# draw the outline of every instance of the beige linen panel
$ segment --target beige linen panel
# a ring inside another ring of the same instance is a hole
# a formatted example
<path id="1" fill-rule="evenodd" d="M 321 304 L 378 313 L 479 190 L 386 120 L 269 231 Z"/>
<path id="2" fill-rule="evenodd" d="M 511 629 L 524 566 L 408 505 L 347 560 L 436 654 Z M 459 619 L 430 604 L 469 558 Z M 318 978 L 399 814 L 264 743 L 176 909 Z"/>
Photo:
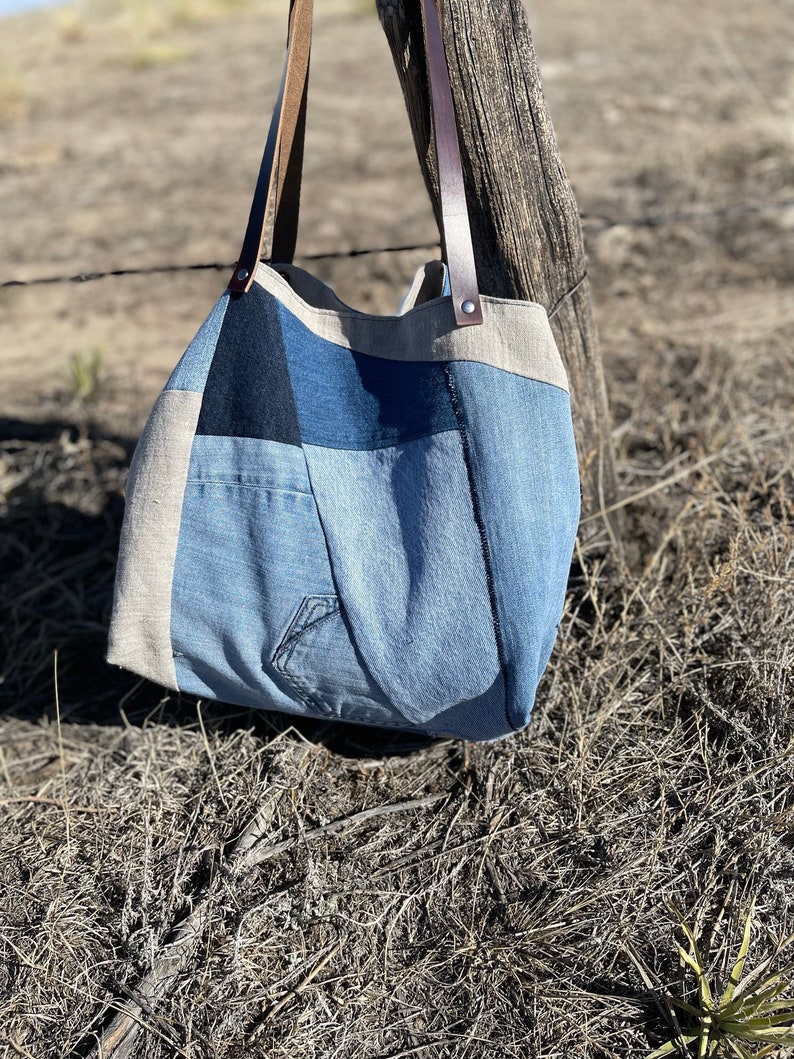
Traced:
<path id="1" fill-rule="evenodd" d="M 172 581 L 179 534 L 183 499 L 192 445 L 202 401 L 201 393 L 174 390 L 162 392 L 156 403 L 138 443 L 127 483 L 125 515 L 121 535 L 112 620 L 109 635 L 108 662 L 124 667 L 167 687 L 177 689 L 170 634 Z"/>
<path id="2" fill-rule="evenodd" d="M 417 306 L 403 316 L 385 317 L 356 312 L 340 301 L 326 284 L 293 265 L 279 265 L 276 270 L 261 263 L 254 280 L 273 295 L 314 334 L 335 344 L 367 355 L 400 361 L 475 361 L 568 390 L 567 376 L 544 308 L 538 304 L 482 296 L 483 324 L 457 328 L 450 299 L 443 305 L 436 299 Z"/>

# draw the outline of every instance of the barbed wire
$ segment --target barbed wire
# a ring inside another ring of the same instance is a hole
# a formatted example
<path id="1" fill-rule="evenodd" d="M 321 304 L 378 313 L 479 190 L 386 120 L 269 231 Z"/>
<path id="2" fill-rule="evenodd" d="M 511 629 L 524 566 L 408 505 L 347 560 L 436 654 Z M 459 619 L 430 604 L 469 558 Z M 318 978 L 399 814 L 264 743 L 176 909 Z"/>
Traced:
<path id="1" fill-rule="evenodd" d="M 15 287 L 27 287 L 65 283 L 83 283 L 105 278 L 196 271 L 231 271 L 235 266 L 236 262 L 209 262 L 210 263 L 174 264 L 148 267 L 115 269 L 111 270 L 85 272 L 69 275 L 39 277 L 29 280 L 10 280 L 0 283 L 0 289 Z M 352 258 L 366 255 L 382 253 L 394 253 L 433 249 L 439 246 L 439 241 L 428 243 L 404 245 L 392 247 L 356 249 L 345 251 L 314 254 L 296 255 L 305 261 Z"/>
<path id="2" fill-rule="evenodd" d="M 738 216 L 772 212 L 777 213 L 794 210 L 794 199 L 775 203 L 744 203 L 648 215 L 632 218 L 614 218 L 584 214 L 580 218 L 585 228 L 598 231 L 619 227 L 640 228 L 654 228 L 671 224 L 693 222 L 725 216 Z M 113 277 L 137 276 L 198 271 L 231 271 L 236 262 L 209 262 L 205 263 L 174 264 L 146 267 L 87 271 L 69 275 L 52 275 L 25 280 L 13 279 L 0 282 L 0 289 L 21 288 L 68 283 L 78 284 Z M 345 251 L 295 255 L 304 261 L 338 260 L 370 255 L 397 253 L 434 249 L 440 246 L 438 241 L 385 247 L 353 249 Z"/>

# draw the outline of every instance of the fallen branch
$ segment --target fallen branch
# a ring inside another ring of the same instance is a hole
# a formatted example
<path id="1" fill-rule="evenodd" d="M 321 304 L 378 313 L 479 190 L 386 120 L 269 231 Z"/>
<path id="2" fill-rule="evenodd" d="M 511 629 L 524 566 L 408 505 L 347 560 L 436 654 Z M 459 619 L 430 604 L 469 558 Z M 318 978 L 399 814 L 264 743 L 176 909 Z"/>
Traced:
<path id="1" fill-rule="evenodd" d="M 410 801 L 390 804 L 365 810 L 318 827 L 301 835 L 291 837 L 275 845 L 260 850 L 255 844 L 246 855 L 236 860 L 234 867 L 236 874 L 248 870 L 304 842 L 308 843 L 321 837 L 342 832 L 373 819 L 414 809 L 425 808 L 447 797 L 446 792 Z"/>
<path id="2" fill-rule="evenodd" d="M 155 957 L 151 970 L 134 991 L 127 991 L 127 1000 L 111 1002 L 107 1008 L 116 1008 L 117 1013 L 99 1037 L 88 1055 L 88 1059 L 131 1059 L 137 1038 L 143 1028 L 159 1033 L 153 1026 L 143 1023 L 137 1011 L 144 1011 L 152 1018 L 158 1006 L 174 987 L 179 975 L 186 970 L 203 936 L 210 918 L 212 893 L 207 888 L 197 896 L 192 912 L 175 925 L 160 953 Z M 422 798 L 374 807 L 337 820 L 269 846 L 259 846 L 274 815 L 274 801 L 262 808 L 238 837 L 228 855 L 224 873 L 227 878 L 234 878 L 299 845 L 305 845 L 332 834 L 339 834 L 376 818 L 428 807 L 446 798 L 446 792 Z M 296 989 L 292 990 L 268 1012 L 266 1019 L 270 1022 L 287 1003 L 305 989 L 341 947 L 341 942 L 312 971 Z"/>

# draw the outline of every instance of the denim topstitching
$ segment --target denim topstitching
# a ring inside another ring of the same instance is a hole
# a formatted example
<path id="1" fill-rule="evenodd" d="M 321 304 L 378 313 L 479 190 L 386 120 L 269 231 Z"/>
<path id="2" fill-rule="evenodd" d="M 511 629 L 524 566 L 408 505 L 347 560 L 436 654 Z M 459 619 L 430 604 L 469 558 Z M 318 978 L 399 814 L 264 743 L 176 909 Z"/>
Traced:
<path id="1" fill-rule="evenodd" d="M 340 605 L 337 597 L 332 596 L 314 597 L 328 601 L 336 599 L 336 604 L 330 604 L 331 609 L 316 619 L 311 616 L 323 605 L 318 601 L 312 606 L 308 622 L 295 629 L 296 623 L 309 597 L 302 602 L 283 640 L 274 653 L 272 661 L 274 667 L 290 684 L 307 707 L 318 712 L 324 717 L 335 717 L 333 711 L 311 696 L 311 689 L 301 677 L 291 672 L 287 668 L 295 649 L 306 633 L 340 612 Z"/>

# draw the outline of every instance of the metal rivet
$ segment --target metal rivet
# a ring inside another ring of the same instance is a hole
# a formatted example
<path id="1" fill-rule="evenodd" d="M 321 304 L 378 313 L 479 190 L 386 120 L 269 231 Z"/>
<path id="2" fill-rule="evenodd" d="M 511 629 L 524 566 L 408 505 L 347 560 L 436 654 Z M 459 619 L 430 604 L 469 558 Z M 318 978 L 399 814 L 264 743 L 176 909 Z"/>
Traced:
<path id="1" fill-rule="evenodd" d="M 473 313 L 476 307 L 474 303 L 470 300 L 466 300 L 461 304 L 461 308 L 464 313 L 469 314 Z"/>
<path id="2" fill-rule="evenodd" d="M 249 271 L 245 269 L 241 269 L 237 274 L 237 280 L 242 281 L 246 280 L 249 276 Z"/>

